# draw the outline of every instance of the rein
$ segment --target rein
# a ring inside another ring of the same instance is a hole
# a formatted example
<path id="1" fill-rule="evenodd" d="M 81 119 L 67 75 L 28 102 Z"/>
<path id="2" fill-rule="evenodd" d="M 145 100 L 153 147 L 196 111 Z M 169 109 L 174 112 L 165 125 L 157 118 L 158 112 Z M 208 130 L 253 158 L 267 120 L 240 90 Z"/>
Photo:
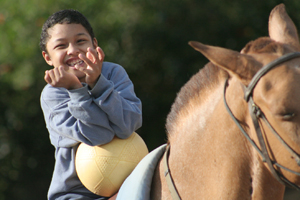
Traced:
<path id="1" fill-rule="evenodd" d="M 250 113 L 256 132 L 261 148 L 261 150 L 249 136 L 235 117 L 231 111 L 226 101 L 225 95 L 228 84 L 228 79 L 226 79 L 224 86 L 223 98 L 225 106 L 229 114 L 242 133 L 254 148 L 255 148 L 262 158 L 262 161 L 267 163 L 271 172 L 276 179 L 281 183 L 286 186 L 291 187 L 295 189 L 300 190 L 299 186 L 291 182 L 282 175 L 279 171 L 274 168 L 274 165 L 280 168 L 290 172 L 300 177 L 300 173 L 291 170 L 285 167 L 274 161 L 272 161 L 268 153 L 267 149 L 258 120 L 261 118 L 268 126 L 272 131 L 272 132 L 277 138 L 291 154 L 300 167 L 300 157 L 280 136 L 274 129 L 268 121 L 263 113 L 259 107 L 254 103 L 253 98 L 253 91 L 257 83 L 263 75 L 273 68 L 282 63 L 295 58 L 300 57 L 300 52 L 294 52 L 285 55 L 277 59 L 262 67 L 255 75 L 247 87 L 245 87 L 244 94 L 244 99 L 248 102 L 248 106 Z M 168 159 L 170 151 L 170 143 L 167 147 L 163 157 L 164 173 L 167 183 L 169 189 L 173 200 L 181 200 L 180 196 L 175 186 L 174 182 L 172 178 L 168 164 Z"/>
<path id="2" fill-rule="evenodd" d="M 163 158 L 164 172 L 165 177 L 167 182 L 168 187 L 171 194 L 173 200 L 181 200 L 180 196 L 175 186 L 174 182 L 170 173 L 170 171 L 168 163 L 168 159 L 170 151 L 170 144 L 168 144 L 165 151 Z"/>

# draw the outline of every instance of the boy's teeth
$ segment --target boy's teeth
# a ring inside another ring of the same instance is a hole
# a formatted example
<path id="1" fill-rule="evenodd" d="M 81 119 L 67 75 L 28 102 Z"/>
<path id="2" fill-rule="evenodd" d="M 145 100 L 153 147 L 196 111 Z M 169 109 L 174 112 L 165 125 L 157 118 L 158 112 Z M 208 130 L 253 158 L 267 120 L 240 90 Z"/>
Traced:
<path id="1" fill-rule="evenodd" d="M 78 64 L 80 64 L 84 61 L 80 60 L 78 60 L 76 61 L 70 62 L 69 64 L 70 66 L 74 66 Z"/>

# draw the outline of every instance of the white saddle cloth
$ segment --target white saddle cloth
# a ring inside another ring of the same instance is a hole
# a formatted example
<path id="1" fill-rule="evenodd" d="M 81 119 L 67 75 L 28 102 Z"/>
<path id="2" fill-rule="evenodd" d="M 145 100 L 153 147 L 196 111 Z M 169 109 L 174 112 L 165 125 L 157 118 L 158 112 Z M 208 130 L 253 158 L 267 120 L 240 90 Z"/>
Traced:
<path id="1" fill-rule="evenodd" d="M 158 162 L 161 158 L 165 152 L 166 144 L 164 144 L 150 152 L 150 153 L 143 158 L 133 171 L 127 178 L 122 185 L 118 193 L 116 200 L 150 200 L 150 192 L 152 180 L 152 178 Z"/>

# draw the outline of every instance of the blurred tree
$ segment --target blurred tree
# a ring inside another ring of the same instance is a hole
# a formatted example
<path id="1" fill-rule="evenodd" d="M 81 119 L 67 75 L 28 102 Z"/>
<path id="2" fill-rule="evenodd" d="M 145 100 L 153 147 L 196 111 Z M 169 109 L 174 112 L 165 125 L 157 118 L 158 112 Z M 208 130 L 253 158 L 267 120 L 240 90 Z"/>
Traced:
<path id="1" fill-rule="evenodd" d="M 300 25 L 300 1 L 296 0 L 283 1 L 275 0 L 233 0 L 229 1 L 215 0 L 155 0 L 94 0 L 84 1 L 60 0 L 0 0 L 0 94 L 0 200 L 20 200 L 45 199 L 51 178 L 54 160 L 54 149 L 50 144 L 39 102 L 40 93 L 45 84 L 43 79 L 44 71 L 49 68 L 44 61 L 38 46 L 40 32 L 42 25 L 49 15 L 61 9 L 71 8 L 79 10 L 88 18 L 94 28 L 99 44 L 105 52 L 107 61 L 115 62 L 124 66 L 135 85 L 136 92 L 143 102 L 143 112 L 144 120 L 143 127 L 137 131 L 145 140 L 150 150 L 166 142 L 167 138 L 164 126 L 165 120 L 177 93 L 187 80 L 200 69 L 207 61 L 202 55 L 195 51 L 187 45 L 188 41 L 195 40 L 208 44 L 225 47 L 238 51 L 249 41 L 268 34 L 267 26 L 269 13 L 274 6 L 282 2 L 286 3 L 287 10 L 298 28 Z"/>

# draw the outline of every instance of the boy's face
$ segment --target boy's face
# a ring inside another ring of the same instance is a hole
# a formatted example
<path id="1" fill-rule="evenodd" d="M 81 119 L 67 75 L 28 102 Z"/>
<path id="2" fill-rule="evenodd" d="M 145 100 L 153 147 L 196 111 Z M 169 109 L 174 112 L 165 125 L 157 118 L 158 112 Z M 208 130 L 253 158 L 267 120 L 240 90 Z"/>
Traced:
<path id="1" fill-rule="evenodd" d="M 75 68 L 76 64 L 79 67 L 85 67 L 86 63 L 79 59 L 78 55 L 81 53 L 86 55 L 87 49 L 89 47 L 93 49 L 97 48 L 97 40 L 94 38 L 92 41 L 91 37 L 84 27 L 80 24 L 57 24 L 48 30 L 49 38 L 46 45 L 47 52 L 43 51 L 42 53 L 45 60 L 50 66 L 56 67 L 63 66 L 66 71 L 75 75 L 80 79 L 78 80 L 84 80 L 85 74 Z"/>

